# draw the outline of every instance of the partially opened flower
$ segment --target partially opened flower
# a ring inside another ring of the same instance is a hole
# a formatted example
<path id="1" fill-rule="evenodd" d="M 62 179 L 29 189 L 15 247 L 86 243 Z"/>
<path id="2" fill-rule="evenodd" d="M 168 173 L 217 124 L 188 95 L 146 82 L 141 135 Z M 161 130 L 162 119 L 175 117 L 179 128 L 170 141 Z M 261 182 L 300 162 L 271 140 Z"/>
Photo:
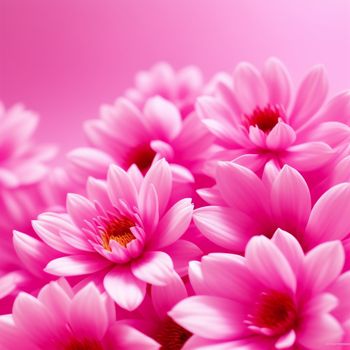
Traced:
<path id="1" fill-rule="evenodd" d="M 32 350 L 50 349 L 55 350 L 76 350 L 80 349 L 91 350 L 106 350 L 119 349 L 123 350 L 146 349 L 159 349 L 159 345 L 155 341 L 133 328 L 116 319 L 115 305 L 105 294 L 100 293 L 96 286 L 91 283 L 75 293 L 64 279 L 52 282 L 41 289 L 37 298 L 29 294 L 21 293 L 14 302 L 12 315 L 0 317 L 0 347 L 9 350 L 21 349 Z"/>
<path id="2" fill-rule="evenodd" d="M 261 73 L 249 63 L 240 63 L 234 71 L 231 85 L 222 80 L 217 85 L 216 97 L 200 97 L 198 101 L 198 113 L 208 128 L 217 138 L 217 142 L 224 148 L 218 156 L 221 160 L 234 160 L 249 167 L 258 172 L 268 160 L 274 159 L 279 165 L 288 164 L 302 172 L 308 172 L 321 169 L 332 161 L 344 143 L 350 140 L 350 128 L 346 125 L 350 118 L 350 92 L 344 92 L 333 98 L 328 104 L 324 105 L 328 88 L 325 72 L 323 66 L 315 66 L 305 77 L 296 93 L 295 101 L 291 104 L 292 96 L 291 85 L 289 75 L 283 64 L 275 59 L 268 59 Z"/>
<path id="3" fill-rule="evenodd" d="M 203 163 L 210 157 L 213 138 L 194 113 L 183 121 L 177 108 L 170 102 L 158 96 L 147 100 L 143 109 L 138 108 L 125 98 L 118 99 L 114 106 L 103 106 L 100 119 L 87 121 L 84 126 L 89 141 L 92 147 L 77 148 L 68 154 L 72 166 L 71 175 L 77 182 L 84 183 L 89 175 L 98 178 L 105 178 L 108 167 L 112 163 L 118 165 L 126 170 L 134 163 L 144 174 L 154 162 L 161 158 L 165 158 L 171 165 L 175 180 L 184 183 L 194 183 L 193 174 L 203 174 Z"/>
<path id="4" fill-rule="evenodd" d="M 321 244 L 305 255 L 295 238 L 286 232 L 278 230 L 271 240 L 263 236 L 253 237 L 248 244 L 244 257 L 232 254 L 216 253 L 203 257 L 201 262 L 191 262 L 190 273 L 191 282 L 197 294 L 181 301 L 168 314 L 179 324 L 194 334 L 183 349 L 304 349 L 326 349 L 341 343 L 345 335 L 345 325 L 349 318 L 350 312 L 347 293 L 350 287 L 350 273 L 341 274 L 344 262 L 344 252 L 340 242 L 334 241 Z"/>
<path id="5" fill-rule="evenodd" d="M 150 70 L 137 73 L 135 80 L 135 87 L 131 88 L 126 91 L 125 96 L 136 105 L 142 109 L 148 99 L 155 96 L 160 96 L 176 105 L 180 111 L 183 118 L 187 116 L 193 111 L 196 98 L 202 92 L 203 86 L 203 79 L 201 71 L 196 66 L 189 66 L 176 71 L 168 64 L 164 62 L 161 62 L 154 65 Z"/>
<path id="6" fill-rule="evenodd" d="M 92 279 L 102 277 L 104 286 L 109 295 L 122 307 L 129 310 L 137 308 L 144 299 L 147 284 L 165 285 L 177 271 L 182 275 L 186 274 L 188 261 L 201 255 L 201 251 L 191 242 L 180 239 L 189 226 L 192 216 L 193 206 L 190 199 L 183 199 L 170 206 L 168 202 L 172 188 L 172 174 L 169 166 L 165 160 L 161 160 L 154 164 L 144 177 L 134 166 L 128 173 L 116 166 L 111 166 L 108 175 L 107 184 L 103 181 L 90 179 L 87 189 L 88 198 L 73 194 L 67 196 L 67 214 L 45 213 L 39 216 L 38 220 L 33 222 L 33 228 L 45 243 L 60 253 L 62 257 L 49 261 L 45 271 L 60 276 L 72 276 L 87 275 Z M 17 240 L 16 249 L 25 252 L 32 249 L 30 244 L 22 244 L 23 240 Z"/>
<path id="7" fill-rule="evenodd" d="M 320 243 L 332 240 L 345 240 L 350 234 L 350 183 L 340 183 L 330 188 L 312 205 L 309 188 L 304 179 L 296 170 L 285 164 L 281 171 L 271 163 L 267 163 L 261 180 L 251 169 L 231 162 L 222 162 L 217 166 L 216 186 L 210 189 L 205 189 L 199 192 L 211 205 L 194 210 L 194 222 L 201 232 L 209 239 L 218 245 L 233 252 L 242 253 L 249 239 L 255 235 L 264 235 L 271 238 L 277 228 L 284 229 L 295 236 L 306 251 Z"/>

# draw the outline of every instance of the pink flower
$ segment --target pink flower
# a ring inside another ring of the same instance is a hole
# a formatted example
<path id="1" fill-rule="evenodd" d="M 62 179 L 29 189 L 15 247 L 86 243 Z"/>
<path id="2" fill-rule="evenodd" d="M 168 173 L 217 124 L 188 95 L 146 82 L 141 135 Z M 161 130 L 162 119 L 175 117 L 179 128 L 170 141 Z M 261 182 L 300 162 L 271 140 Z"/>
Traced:
<path id="1" fill-rule="evenodd" d="M 180 239 L 189 226 L 192 216 L 193 206 L 190 199 L 185 198 L 177 202 L 169 208 L 169 199 L 172 188 L 172 173 L 166 160 L 160 160 L 152 166 L 144 178 L 136 167 L 132 167 L 128 173 L 114 165 L 109 169 L 107 182 L 90 179 L 87 188 L 88 198 L 70 193 L 67 198 L 67 214 L 47 213 L 41 214 L 33 224 L 34 230 L 47 245 L 60 252 L 62 256 L 49 262 L 45 271 L 58 276 L 72 276 L 87 275 L 96 280 L 101 276 L 107 293 L 122 307 L 128 310 L 136 309 L 144 299 L 147 284 L 156 285 L 164 285 L 172 278 L 176 271 L 182 275 L 186 275 L 188 261 L 201 255 L 201 251 L 191 242 Z M 17 251 L 31 251 L 31 244 L 22 244 L 23 240 L 17 240 Z M 40 259 L 40 252 L 33 253 Z"/>
<path id="2" fill-rule="evenodd" d="M 223 151 L 217 155 L 219 159 L 236 160 L 240 164 L 248 166 L 256 171 L 260 170 L 267 161 L 273 159 L 280 165 L 288 164 L 302 172 L 307 172 L 322 168 L 331 162 L 339 148 L 350 139 L 350 129 L 346 124 L 350 116 L 350 92 L 341 93 L 330 101 L 327 105 L 323 106 L 328 88 L 325 72 L 323 66 L 315 66 L 306 76 L 297 90 L 293 104 L 291 106 L 291 85 L 289 75 L 283 64 L 276 59 L 268 59 L 261 73 L 253 66 L 247 63 L 240 63 L 234 71 L 232 82 L 228 83 L 222 78 L 217 85 L 216 97 L 199 97 L 197 111 L 203 122 L 217 138 L 217 142 L 223 147 Z"/>
<path id="3" fill-rule="evenodd" d="M 261 180 L 251 169 L 230 162 L 222 162 L 217 166 L 216 186 L 210 189 L 200 190 L 201 195 L 212 205 L 196 209 L 194 213 L 194 221 L 199 230 L 209 239 L 216 244 L 233 252 L 243 252 L 248 241 L 252 236 L 263 234 L 270 238 L 278 227 L 289 232 L 295 236 L 306 251 L 325 241 L 336 240 L 344 240 L 348 237 L 350 230 L 350 183 L 341 183 L 332 187 L 321 196 L 313 206 L 309 189 L 305 181 L 298 171 L 286 165 L 280 171 L 271 163 L 267 163 Z"/>
<path id="4" fill-rule="evenodd" d="M 68 156 L 72 164 L 71 174 L 77 182 L 85 183 L 87 177 L 104 178 L 110 164 L 116 164 L 126 170 L 133 164 L 137 165 L 140 170 L 144 173 L 148 170 L 152 163 L 161 158 L 165 158 L 171 165 L 175 180 L 184 183 L 195 182 L 192 173 L 201 175 L 204 161 L 209 157 L 210 149 L 213 139 L 194 113 L 183 121 L 176 107 L 171 103 L 160 97 L 153 97 L 145 102 L 145 107 L 141 110 L 124 98 L 118 99 L 114 106 L 103 106 L 101 119 L 86 121 L 85 130 L 92 147 L 74 149 Z"/>
<path id="5" fill-rule="evenodd" d="M 14 227 L 19 228 L 23 228 L 23 223 L 37 213 L 38 208 L 42 209 L 43 203 L 43 199 L 38 188 L 39 184 L 44 178 L 48 170 L 45 162 L 52 158 L 55 151 L 51 146 L 45 145 L 37 145 L 33 140 L 33 134 L 36 130 L 39 118 L 33 113 L 24 109 L 21 105 L 17 105 L 6 111 L 0 102 L 0 210 L 1 214 L 0 227 L 0 231 L 4 234 L 10 232 Z"/>
<path id="6" fill-rule="evenodd" d="M 202 92 L 203 84 L 203 79 L 201 71 L 196 66 L 188 66 L 176 72 L 170 65 L 164 62 L 155 64 L 149 71 L 142 71 L 137 74 L 135 78 L 135 87 L 127 90 L 125 96 L 136 105 L 142 109 L 149 98 L 156 96 L 160 96 L 176 105 L 180 111 L 183 118 L 187 116 L 193 111 L 196 98 Z"/>
<path id="7" fill-rule="evenodd" d="M 41 289 L 37 298 L 29 294 L 22 293 L 15 299 L 12 316 L 1 316 L 0 321 L 0 345 L 9 350 L 21 349 L 32 350 L 47 349 L 58 350 L 89 349 L 99 350 L 116 349 L 126 350 L 141 349 L 159 349 L 159 345 L 155 341 L 133 328 L 120 321 L 116 321 L 115 305 L 106 295 L 99 292 L 95 285 L 91 283 L 75 293 L 66 281 L 62 279 L 56 282 L 52 282 Z"/>
<path id="8" fill-rule="evenodd" d="M 344 325 L 349 319 L 350 311 L 347 292 L 350 287 L 350 272 L 341 274 L 344 262 L 344 252 L 340 242 L 334 241 L 321 244 L 305 255 L 295 238 L 283 230 L 278 230 L 270 241 L 265 236 L 253 237 L 247 245 L 245 257 L 231 254 L 215 253 L 203 257 L 201 262 L 192 262 L 190 268 L 190 278 L 197 295 L 180 301 L 168 314 L 177 322 L 195 335 L 186 343 L 185 349 L 289 349 L 325 349 L 342 342 L 345 329 Z"/>

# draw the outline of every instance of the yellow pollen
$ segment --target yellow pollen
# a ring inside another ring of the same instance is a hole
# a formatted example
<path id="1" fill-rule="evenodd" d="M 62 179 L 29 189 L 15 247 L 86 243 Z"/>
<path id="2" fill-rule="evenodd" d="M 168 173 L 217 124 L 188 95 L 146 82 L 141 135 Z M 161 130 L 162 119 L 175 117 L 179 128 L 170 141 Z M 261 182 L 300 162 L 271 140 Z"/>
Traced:
<path id="1" fill-rule="evenodd" d="M 136 238 L 130 230 L 130 228 L 135 226 L 135 223 L 131 220 L 125 217 L 123 217 L 110 222 L 104 230 L 101 235 L 102 245 L 106 250 L 111 251 L 110 242 L 111 240 L 116 241 L 120 245 L 124 247 L 130 242 Z"/>

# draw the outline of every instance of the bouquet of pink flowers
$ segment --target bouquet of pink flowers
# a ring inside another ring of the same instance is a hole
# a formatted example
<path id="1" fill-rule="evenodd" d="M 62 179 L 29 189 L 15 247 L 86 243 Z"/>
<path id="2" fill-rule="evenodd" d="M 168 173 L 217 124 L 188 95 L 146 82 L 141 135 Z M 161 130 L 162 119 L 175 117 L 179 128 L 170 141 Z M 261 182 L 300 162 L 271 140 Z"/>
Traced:
<path id="1" fill-rule="evenodd" d="M 294 90 L 288 72 L 279 60 L 270 58 L 261 71 L 248 63 L 239 63 L 232 75 L 221 71 L 208 82 L 204 82 L 199 68 L 191 67 L 176 71 L 167 64 L 161 63 L 136 75 L 135 86 L 129 89 L 111 105 L 102 105 L 99 117 L 84 124 L 88 145 L 72 150 L 63 166 L 54 168 L 49 165 L 56 152 L 52 145 L 38 145 L 32 137 L 38 122 L 38 116 L 20 106 L 0 110 L 0 350 L 114 350 L 154 349 L 173 350 L 246 350 L 295 349 L 302 350 L 345 349 L 350 343 L 350 93 L 345 90 L 326 102 L 328 82 L 323 66 L 314 66 Z"/>

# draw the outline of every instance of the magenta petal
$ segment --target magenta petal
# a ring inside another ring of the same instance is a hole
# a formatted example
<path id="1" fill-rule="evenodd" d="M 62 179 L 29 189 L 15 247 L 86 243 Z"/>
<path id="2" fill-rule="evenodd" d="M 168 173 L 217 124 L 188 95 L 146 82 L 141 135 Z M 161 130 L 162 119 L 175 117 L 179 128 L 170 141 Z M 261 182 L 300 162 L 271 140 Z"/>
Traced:
<path id="1" fill-rule="evenodd" d="M 311 209 L 311 198 L 307 183 L 301 175 L 294 169 L 286 165 L 285 165 L 279 173 L 272 185 L 271 194 L 271 198 L 272 212 L 277 225 L 287 231 L 298 234 L 304 231 Z"/>
<path id="2" fill-rule="evenodd" d="M 268 89 L 269 95 L 269 100 L 272 105 L 278 105 L 282 106 L 286 109 L 289 103 L 291 91 L 291 80 L 289 74 L 287 70 L 282 62 L 275 58 L 269 58 L 266 62 L 262 73 Z"/>
<path id="3" fill-rule="evenodd" d="M 186 198 L 179 201 L 172 206 L 164 215 L 160 221 L 153 239 L 154 243 L 152 247 L 156 249 L 162 247 L 167 246 L 173 243 L 183 235 L 188 228 L 190 224 L 192 218 L 193 208 L 192 199 Z"/>
<path id="4" fill-rule="evenodd" d="M 307 122 L 314 113 L 317 112 L 325 100 L 328 88 L 328 83 L 326 77 L 325 70 L 323 66 L 315 66 L 308 74 L 304 79 L 300 85 L 294 106 L 293 110 L 290 117 L 290 123 L 295 130 Z"/>
<path id="5" fill-rule="evenodd" d="M 96 272 L 108 267 L 112 263 L 108 260 L 103 258 L 96 254 L 90 254 L 86 254 L 67 256 L 59 258 L 53 260 L 48 263 L 45 269 L 46 272 L 54 275 L 63 276 L 75 276 L 88 274 Z"/>
<path id="6" fill-rule="evenodd" d="M 116 322 L 109 330 L 105 341 L 109 349 L 128 350 L 134 350 L 138 349 L 147 350 L 155 350 L 159 349 L 160 345 L 156 341 L 137 330 L 133 328 L 128 325 L 122 323 Z"/>
<path id="7" fill-rule="evenodd" d="M 254 236 L 249 242 L 246 248 L 245 256 L 247 265 L 253 275 L 255 275 L 257 279 L 267 287 L 270 288 L 281 291 L 296 291 L 297 282 L 296 277 L 288 261 L 282 253 L 271 240 L 264 236 Z"/>
<path id="8" fill-rule="evenodd" d="M 147 283 L 162 286 L 166 285 L 173 277 L 174 272 L 175 274 L 173 263 L 169 255 L 163 252 L 153 251 L 155 252 L 147 252 L 143 254 L 141 258 L 137 260 L 132 262 L 131 267 L 132 273 L 139 279 Z"/>
<path id="9" fill-rule="evenodd" d="M 163 319 L 167 316 L 167 312 L 178 302 L 183 299 L 187 297 L 187 291 L 185 286 L 182 280 L 178 275 L 174 274 L 172 279 L 167 285 L 163 286 L 158 286 L 154 285 L 151 290 L 152 300 L 153 305 L 159 317 Z"/>
<path id="10" fill-rule="evenodd" d="M 74 333 L 82 337 L 101 340 L 105 334 L 109 325 L 109 321 L 107 317 L 107 305 L 104 297 L 102 297 L 96 286 L 92 282 L 82 289 L 73 297 L 70 308 L 69 323 Z"/>
<path id="11" fill-rule="evenodd" d="M 110 297 L 121 307 L 129 311 L 133 311 L 141 304 L 144 299 L 146 291 L 146 283 L 140 280 L 133 275 L 128 267 L 116 266 L 108 273 L 106 275 L 103 282 L 105 288 Z"/>
<path id="12" fill-rule="evenodd" d="M 287 148 L 291 145 L 293 144 L 296 139 L 296 134 L 294 130 L 287 124 L 282 122 L 278 122 L 266 137 L 266 144 L 269 149 L 274 150 L 282 150 Z"/>
<path id="13" fill-rule="evenodd" d="M 330 285 L 340 274 L 343 268 L 345 260 L 345 255 L 343 245 L 338 241 L 333 241 L 320 244 L 307 253 L 304 263 L 302 278 L 300 285 L 302 291 L 313 293 L 322 291 Z"/>
<path id="14" fill-rule="evenodd" d="M 227 299 L 211 296 L 193 296 L 180 301 L 168 314 L 179 324 L 193 333 L 200 336 L 208 339 L 225 340 L 230 340 L 239 339 L 247 335 L 249 331 L 244 323 L 246 315 L 243 311 L 240 303 Z"/>

